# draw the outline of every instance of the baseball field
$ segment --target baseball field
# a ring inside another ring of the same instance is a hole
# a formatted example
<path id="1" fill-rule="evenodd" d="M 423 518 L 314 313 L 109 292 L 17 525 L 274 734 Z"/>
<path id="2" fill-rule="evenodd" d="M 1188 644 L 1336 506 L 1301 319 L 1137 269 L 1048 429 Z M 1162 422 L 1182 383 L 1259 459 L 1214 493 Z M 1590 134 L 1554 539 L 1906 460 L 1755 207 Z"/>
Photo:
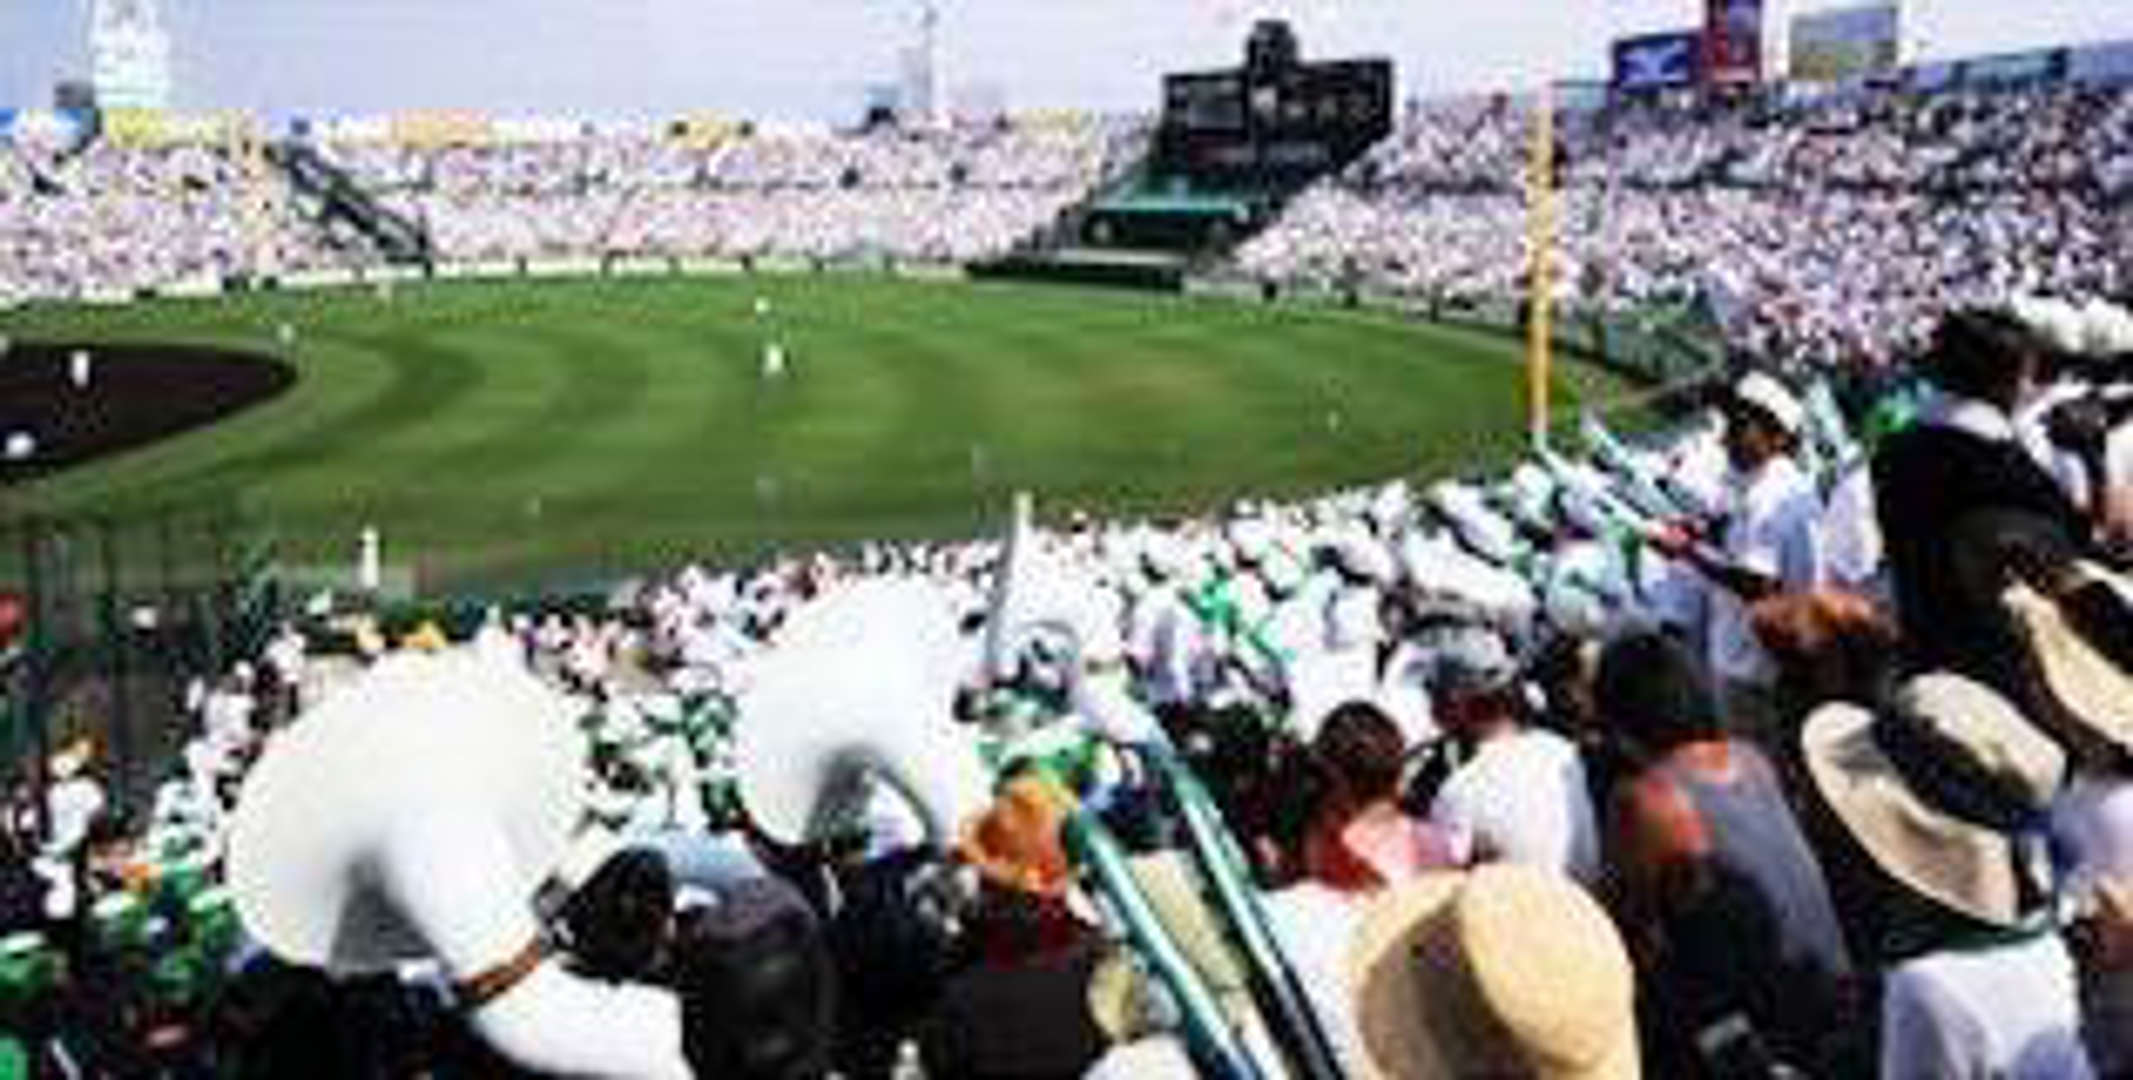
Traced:
<path id="1" fill-rule="evenodd" d="M 233 498 L 250 520 L 272 529 L 286 563 L 348 566 L 363 525 L 382 531 L 386 559 L 426 589 L 667 567 L 693 554 L 749 559 L 773 545 L 831 544 L 860 538 L 969 535 L 998 523 L 1013 490 L 1033 490 L 1045 507 L 1152 513 L 1204 509 L 1240 496 L 1294 494 L 1397 475 L 1431 476 L 1490 467 L 1521 439 L 1524 384 L 1517 341 L 1487 332 L 1409 322 L 1388 314 L 1058 287 L 919 282 L 878 276 L 830 275 L 401 284 L 387 297 L 367 288 L 158 302 L 115 308 L 43 308 L 0 314 L 0 334 L 68 349 L 116 344 L 215 346 L 281 359 L 296 375 L 285 390 L 198 427 L 31 479 L 0 494 L 14 511 L 114 515 Z M 1618 389 L 1611 376 L 1567 362 L 1556 367 L 1556 403 L 1566 407 Z M 82 399 L 130 393 L 123 356 L 101 363 Z"/>

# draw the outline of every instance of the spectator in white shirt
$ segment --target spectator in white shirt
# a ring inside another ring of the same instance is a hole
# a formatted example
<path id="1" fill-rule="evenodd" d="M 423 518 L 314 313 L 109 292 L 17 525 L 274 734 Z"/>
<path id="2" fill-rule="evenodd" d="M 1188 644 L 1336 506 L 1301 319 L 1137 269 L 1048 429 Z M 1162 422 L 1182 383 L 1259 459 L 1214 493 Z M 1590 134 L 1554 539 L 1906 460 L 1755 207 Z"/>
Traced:
<path id="1" fill-rule="evenodd" d="M 1707 584 L 1702 627 L 1708 666 L 1717 682 L 1723 713 L 1738 732 L 1759 740 L 1771 751 L 1784 745 L 1775 695 L 1777 668 L 1752 633 L 1747 606 L 1772 594 L 1813 589 L 1824 577 L 1820 523 L 1823 511 L 1812 481 L 1793 459 L 1805 414 L 1799 400 L 1776 379 L 1756 371 L 1736 382 L 1726 406 L 1726 449 L 1734 469 L 1728 492 L 1728 512 L 1715 547 L 1696 543 L 1685 533 L 1670 532 L 1657 538 L 1661 550 L 1687 561 Z"/>
<path id="2" fill-rule="evenodd" d="M 1935 672 L 1911 679 L 1878 711 L 1843 702 L 1825 706 L 1810 717 L 1802 735 L 1809 771 L 1825 808 L 1840 826 L 1824 849 L 1833 888 L 1884 971 L 1879 1075 L 1890 1078 L 1991 1077 L 2078 1080 L 2093 1073 L 2082 1043 L 2075 966 L 2050 911 L 2050 869 L 2041 829 L 2065 772 L 2065 757 L 2057 745 L 1993 690 L 1960 676 Z"/>
<path id="3" fill-rule="evenodd" d="M 1556 733 L 1527 726 L 1522 719 L 1517 668 L 1500 636 L 1492 630 L 1468 624 L 1424 629 L 1422 638 L 1433 654 L 1430 684 L 1438 722 L 1466 751 L 1462 764 L 1449 776 L 1434 798 L 1429 817 L 1448 832 L 1453 858 L 1464 866 L 1495 861 L 1520 863 L 1563 873 L 1590 887 L 1600 874 L 1599 841 L 1586 773 L 1574 744 Z"/>
<path id="4" fill-rule="evenodd" d="M 2080 967 L 2085 1038 L 2099 1074 L 2113 1077 L 2133 1071 L 2133 770 L 2122 765 L 2116 771 L 2092 770 L 2076 777 L 2058 799 L 2052 813 L 2053 838 L 2070 870 L 2066 892 L 2075 900 L 2083 928 L 2076 957 Z"/>

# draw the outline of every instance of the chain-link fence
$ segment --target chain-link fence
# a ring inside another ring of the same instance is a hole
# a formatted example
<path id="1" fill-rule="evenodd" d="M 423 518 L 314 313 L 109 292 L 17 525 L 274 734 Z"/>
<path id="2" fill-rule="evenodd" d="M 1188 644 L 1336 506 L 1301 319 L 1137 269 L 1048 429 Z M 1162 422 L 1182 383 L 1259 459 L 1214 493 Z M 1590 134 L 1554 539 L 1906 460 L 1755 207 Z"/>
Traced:
<path id="1" fill-rule="evenodd" d="M 23 616 L 0 672 L 1 754 L 14 779 L 40 783 L 53 749 L 84 738 L 95 746 L 114 806 L 123 811 L 144 810 L 154 783 L 179 753 L 189 732 L 185 703 L 188 682 L 226 674 L 235 658 L 254 655 L 279 614 L 271 538 L 249 528 L 232 505 L 212 505 L 109 517 L 58 518 L 26 514 L 0 517 L 0 593 L 12 594 Z"/>

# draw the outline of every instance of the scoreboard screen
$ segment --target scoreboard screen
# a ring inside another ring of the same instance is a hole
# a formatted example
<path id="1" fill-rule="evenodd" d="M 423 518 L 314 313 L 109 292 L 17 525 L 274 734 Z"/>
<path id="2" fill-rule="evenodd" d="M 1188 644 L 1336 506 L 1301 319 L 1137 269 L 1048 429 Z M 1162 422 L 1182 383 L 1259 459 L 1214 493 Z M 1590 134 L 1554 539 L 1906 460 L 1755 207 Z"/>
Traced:
<path id="1" fill-rule="evenodd" d="M 1179 74 L 1165 78 L 1163 117 L 1159 131 L 1159 161 L 1164 171 L 1224 182 L 1283 182 L 1304 179 L 1348 162 L 1392 131 L 1393 115 L 1391 64 L 1383 59 L 1291 64 L 1268 69 Z"/>
<path id="2" fill-rule="evenodd" d="M 1170 75 L 1165 84 L 1164 126 L 1199 132 L 1244 132 L 1246 117 L 1242 73 Z"/>

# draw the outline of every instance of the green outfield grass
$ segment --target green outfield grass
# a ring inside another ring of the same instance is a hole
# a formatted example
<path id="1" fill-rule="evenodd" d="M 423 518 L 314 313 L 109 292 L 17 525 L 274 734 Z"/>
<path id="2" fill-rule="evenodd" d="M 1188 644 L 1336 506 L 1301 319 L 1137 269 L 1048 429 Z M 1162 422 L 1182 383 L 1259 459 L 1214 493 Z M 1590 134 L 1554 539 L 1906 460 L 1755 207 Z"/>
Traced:
<path id="1" fill-rule="evenodd" d="M 772 544 L 832 543 L 856 538 L 966 535 L 996 526 L 1012 490 L 1031 489 L 1045 506 L 1136 511 L 1201 509 L 1244 494 L 1291 494 L 1357 481 L 1487 467 L 1520 440 L 1523 383 L 1517 342 L 1482 332 L 1409 324 L 1389 316 L 1106 291 L 827 275 L 761 279 L 709 278 L 401 285 L 389 304 L 360 289 L 0 315 L 0 331 L 21 338 L 215 342 L 285 355 L 301 372 L 292 391 L 213 427 L 49 478 L 9 495 L 17 509 L 102 513 L 234 494 L 250 517 L 276 530 L 285 562 L 346 565 L 364 522 L 384 530 L 388 562 L 413 568 L 423 588 L 581 576 L 668 564 L 692 554 L 751 557 Z M 1561 367 L 1557 402 L 1613 391 L 1613 380 L 1583 366 Z M 792 371 L 781 383 L 760 379 L 760 348 L 771 332 L 787 345 Z M 286 351 L 275 340 L 283 321 L 300 335 Z M 773 301 L 769 320 L 752 313 L 758 294 Z"/>

